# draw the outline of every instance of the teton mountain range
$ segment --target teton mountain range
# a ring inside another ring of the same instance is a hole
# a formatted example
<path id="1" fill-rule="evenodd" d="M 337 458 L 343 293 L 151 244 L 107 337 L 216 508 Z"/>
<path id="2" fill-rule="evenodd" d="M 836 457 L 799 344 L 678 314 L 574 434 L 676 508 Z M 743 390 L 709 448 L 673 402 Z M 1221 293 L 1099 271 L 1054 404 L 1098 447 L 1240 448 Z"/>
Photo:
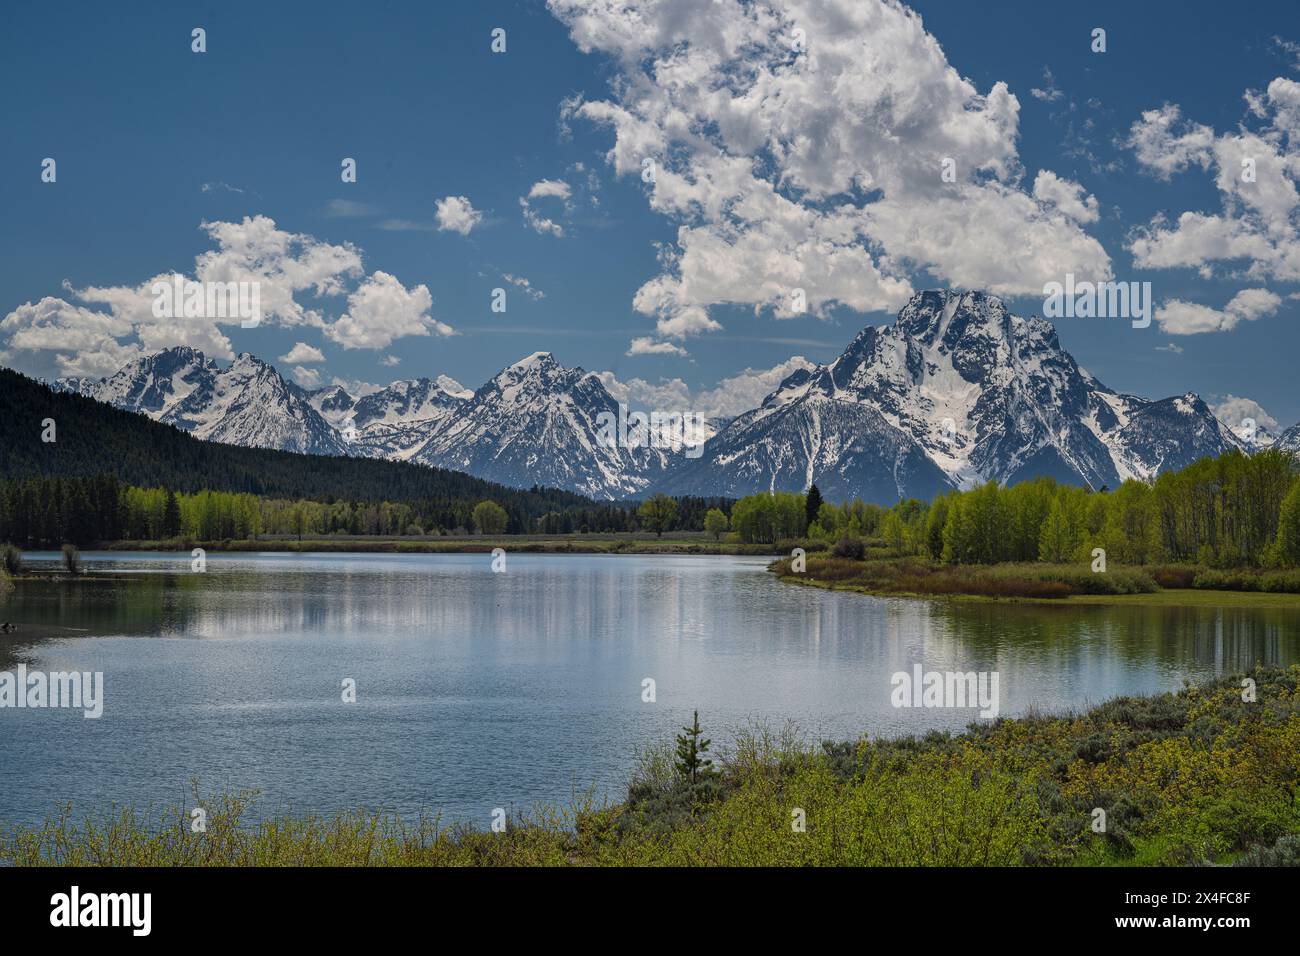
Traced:
<path id="1" fill-rule="evenodd" d="M 1147 479 L 1203 457 L 1246 446 L 1195 393 L 1155 400 L 1114 392 L 1086 371 L 1062 348 L 1050 321 L 1012 315 L 998 298 L 978 292 L 928 291 L 915 295 L 890 326 L 864 328 L 836 360 L 791 374 L 755 409 L 705 428 L 703 453 L 688 457 L 680 448 L 611 446 L 599 429 L 602 414 L 618 414 L 618 403 L 595 374 L 560 365 L 549 352 L 533 353 L 471 392 L 446 377 L 405 380 L 357 399 L 338 386 L 309 391 L 283 378 L 273 367 L 244 352 L 225 368 L 191 348 L 172 348 L 138 359 L 104 380 L 62 379 L 54 385 L 150 417 L 213 441 L 309 453 L 390 458 L 445 467 L 511 486 L 548 485 L 610 500 L 654 493 L 738 496 L 765 490 L 802 491 L 815 481 L 828 498 L 890 502 L 906 496 L 923 497 L 990 479 L 1008 483 L 1043 474 L 1096 488 L 1132 478 Z M 1300 453 L 1300 424 L 1279 436 L 1276 446 Z"/>

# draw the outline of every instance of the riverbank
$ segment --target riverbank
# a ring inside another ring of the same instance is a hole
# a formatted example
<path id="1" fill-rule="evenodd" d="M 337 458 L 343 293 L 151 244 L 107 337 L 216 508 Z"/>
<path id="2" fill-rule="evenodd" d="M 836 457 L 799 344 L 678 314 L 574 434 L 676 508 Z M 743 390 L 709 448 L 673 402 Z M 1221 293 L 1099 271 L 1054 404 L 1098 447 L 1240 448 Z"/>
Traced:
<path id="1" fill-rule="evenodd" d="M 240 792 L 153 815 L 129 809 L 79 822 L 65 809 L 37 828 L 0 830 L 0 862 L 16 865 L 235 866 L 260 865 L 853 865 L 927 866 L 1300 864 L 1300 667 L 1253 671 L 1254 699 L 1243 702 L 1243 676 L 1237 675 L 1173 694 L 1112 700 L 1079 715 L 1010 719 L 974 725 L 963 734 L 804 746 L 794 731 L 752 730 L 719 756 L 718 772 L 692 782 L 676 769 L 668 745 L 641 755 L 623 803 L 600 806 L 580 796 L 567 808 L 540 808 L 507 821 L 502 833 L 485 826 L 441 826 L 435 817 L 410 822 L 361 810 L 335 816 L 289 815 L 254 825 L 245 822 L 255 795 Z M 207 810 L 207 833 L 194 834 L 190 825 L 195 804 Z"/>
<path id="2" fill-rule="evenodd" d="M 264 553 L 345 552 L 370 553 L 486 553 L 500 547 L 510 553 L 555 554 L 686 554 L 769 555 L 788 554 L 791 548 L 772 544 L 747 543 L 727 538 L 719 540 L 704 532 L 673 532 L 661 538 L 650 533 L 631 532 L 615 534 L 588 534 L 469 536 L 362 536 L 340 535 L 321 537 L 262 536 L 256 539 L 193 540 L 187 539 L 102 541 L 95 549 L 114 551 L 170 551 L 187 552 L 198 547 L 210 552 Z"/>
<path id="3" fill-rule="evenodd" d="M 879 596 L 1011 601 L 1043 603 L 1251 607 L 1300 607 L 1300 594 L 1292 590 L 1248 590 L 1244 586 L 1270 580 L 1257 572 L 1251 580 L 1244 571 L 1231 576 L 1206 569 L 1182 567 L 1113 567 L 1104 572 L 1094 572 L 1089 565 L 1059 565 L 1040 563 L 981 565 L 946 565 L 920 558 L 870 558 L 862 560 L 808 554 L 803 571 L 796 571 L 793 559 L 785 557 L 768 566 L 784 583 Z M 1214 586 L 1227 583 L 1235 586 L 1229 589 Z M 1284 574 L 1281 583 L 1291 585 Z"/>

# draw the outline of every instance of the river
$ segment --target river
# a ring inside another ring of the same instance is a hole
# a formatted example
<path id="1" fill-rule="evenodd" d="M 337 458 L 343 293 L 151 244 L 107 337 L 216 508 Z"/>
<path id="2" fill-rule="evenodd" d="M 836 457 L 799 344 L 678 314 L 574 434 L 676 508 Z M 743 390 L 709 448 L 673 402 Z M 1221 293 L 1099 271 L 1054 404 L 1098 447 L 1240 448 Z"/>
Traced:
<path id="1" fill-rule="evenodd" d="M 103 716 L 92 720 L 76 709 L 0 709 L 0 822 L 31 824 L 70 800 L 79 812 L 182 803 L 192 777 L 206 791 L 257 788 L 260 813 L 368 807 L 488 824 L 493 809 L 524 810 L 541 801 L 564 803 L 584 787 L 620 800 L 638 747 L 670 741 L 696 708 L 716 750 L 753 720 L 777 727 L 791 719 L 810 741 L 959 729 L 979 716 L 970 708 L 895 708 L 892 675 L 920 663 L 925 670 L 997 673 L 1002 715 L 1083 708 L 1116 695 L 1156 692 L 1259 662 L 1288 664 L 1300 659 L 1300 610 L 1059 606 L 880 599 L 781 584 L 765 571 L 766 559 L 720 556 L 507 555 L 505 570 L 493 572 L 491 555 L 209 554 L 204 572 L 193 572 L 189 555 L 91 553 L 79 582 L 24 580 L 9 594 L 0 615 L 21 628 L 0 638 L 0 669 L 103 673 Z M 57 566 L 57 555 L 32 553 L 27 566 Z M 343 701 L 347 681 L 355 682 L 355 702 Z"/>

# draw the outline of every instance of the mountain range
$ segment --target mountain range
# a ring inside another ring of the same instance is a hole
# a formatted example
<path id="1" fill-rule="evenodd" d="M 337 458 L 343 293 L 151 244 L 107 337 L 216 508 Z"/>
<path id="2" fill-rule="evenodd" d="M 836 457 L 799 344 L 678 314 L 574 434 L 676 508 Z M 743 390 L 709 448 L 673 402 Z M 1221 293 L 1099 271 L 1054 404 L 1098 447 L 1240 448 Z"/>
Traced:
<path id="1" fill-rule="evenodd" d="M 757 407 L 727 421 L 700 421 L 694 431 L 609 429 L 621 409 L 598 375 L 559 364 L 550 352 L 538 352 L 509 366 L 473 392 L 446 376 L 400 381 L 358 398 L 338 386 L 306 391 L 246 352 L 224 368 L 192 348 L 172 348 L 135 360 L 107 379 L 60 379 L 54 386 L 174 425 L 201 439 L 308 453 L 396 459 L 459 471 L 514 487 L 550 486 L 610 500 L 653 493 L 738 496 L 765 490 L 804 490 L 815 481 L 828 499 L 890 502 L 906 496 L 923 497 L 990 479 L 1008 484 L 1040 474 L 1096 488 L 1155 475 L 1245 445 L 1195 393 L 1155 400 L 1114 392 L 1082 368 L 1061 346 L 1052 322 L 1011 314 L 999 298 L 979 292 L 929 291 L 915 295 L 890 326 L 868 326 L 829 364 L 801 369 L 788 377 Z M 1300 453 L 1299 424 L 1278 436 L 1275 446 Z"/>
<path id="2" fill-rule="evenodd" d="M 0 482 L 56 478 L 89 479 L 104 490 L 108 473 L 120 483 L 147 488 L 166 487 L 185 494 L 207 490 L 290 500 L 365 502 L 374 514 L 364 519 L 368 525 L 384 521 L 378 502 L 404 502 L 419 510 L 424 527 L 448 530 L 473 527 L 471 510 L 486 497 L 506 509 L 510 527 L 522 532 L 536 527 L 536 519 L 561 513 L 596 527 L 618 529 L 617 508 L 568 491 L 546 488 L 514 489 L 462 473 L 400 461 L 340 455 L 313 455 L 200 440 L 173 426 L 65 391 L 51 390 L 48 384 L 5 368 L 0 368 Z"/>

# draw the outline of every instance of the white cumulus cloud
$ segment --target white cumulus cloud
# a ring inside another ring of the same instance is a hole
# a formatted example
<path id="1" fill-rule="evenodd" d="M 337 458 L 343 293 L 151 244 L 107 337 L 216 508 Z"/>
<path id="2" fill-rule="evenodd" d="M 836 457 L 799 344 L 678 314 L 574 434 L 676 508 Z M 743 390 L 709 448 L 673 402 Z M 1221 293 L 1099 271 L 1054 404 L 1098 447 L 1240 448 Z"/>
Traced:
<path id="1" fill-rule="evenodd" d="M 1255 438 L 1259 437 L 1261 432 L 1276 434 L 1281 431 L 1281 424 L 1257 402 L 1251 399 L 1228 394 L 1221 401 L 1211 405 L 1211 409 L 1218 419 L 1230 427 L 1237 436 L 1244 439 L 1249 435 L 1248 420 L 1255 422 Z"/>
<path id="2" fill-rule="evenodd" d="M 1096 222 L 1099 218 L 1098 203 L 1095 197 L 1088 195 L 1080 184 L 1060 177 L 1048 170 L 1043 170 L 1038 173 L 1033 185 L 1033 196 L 1040 201 L 1055 208 L 1074 221 L 1083 223 Z"/>
<path id="3" fill-rule="evenodd" d="M 483 216 L 481 211 L 474 209 L 469 199 L 463 196 L 449 196 L 436 201 L 436 218 L 439 230 L 456 232 L 462 235 L 469 235 L 472 230 L 482 222 Z"/>
<path id="4" fill-rule="evenodd" d="M 572 194 L 571 187 L 565 181 L 544 179 L 533 183 L 526 196 L 519 197 L 519 202 L 525 223 L 536 232 L 562 238 L 566 234 L 563 225 L 540 212 L 534 204 L 539 200 L 560 200 L 566 213 L 570 208 L 569 201 Z"/>
<path id="5" fill-rule="evenodd" d="M 725 418 L 734 416 L 758 406 L 765 397 L 775 391 L 782 381 L 798 370 L 816 368 L 815 364 L 799 355 L 768 369 L 749 368 L 719 381 L 713 386 L 695 392 L 680 378 L 662 379 L 657 384 L 635 377 L 623 382 L 611 371 L 595 373 L 613 397 L 634 407 L 683 410 L 704 415 L 709 418 Z"/>
<path id="6" fill-rule="evenodd" d="M 1278 76 L 1263 93 L 1247 92 L 1250 119 L 1231 132 L 1217 133 L 1208 126 L 1184 120 L 1178 105 L 1168 105 L 1144 112 L 1131 128 L 1128 142 L 1141 166 L 1162 180 L 1196 167 L 1211 175 L 1221 203 L 1219 211 L 1186 210 L 1171 220 L 1161 214 L 1136 231 L 1128 244 L 1137 266 L 1150 269 L 1189 268 L 1208 278 L 1219 268 L 1229 268 L 1228 276 L 1256 280 L 1300 281 L 1300 118 L 1300 83 Z"/>
<path id="7" fill-rule="evenodd" d="M 1273 314 L 1282 303 L 1281 297 L 1265 289 L 1253 288 L 1239 291 L 1222 310 L 1179 299 L 1168 300 L 1157 309 L 1156 318 L 1160 329 L 1168 335 L 1188 335 L 1231 330 L 1242 322 L 1255 320 Z"/>
<path id="8" fill-rule="evenodd" d="M 685 356 L 689 354 L 684 348 L 671 342 L 655 341 L 651 336 L 633 338 L 626 353 L 629 356 L 662 354 L 669 355 Z"/>
<path id="9" fill-rule="evenodd" d="M 536 288 L 527 277 L 506 273 L 501 276 L 503 280 L 513 285 L 530 298 L 536 301 L 544 299 L 546 297 L 544 292 Z"/>
<path id="10" fill-rule="evenodd" d="M 292 364 L 314 363 L 325 362 L 325 357 L 321 350 L 304 342 L 296 342 L 289 352 L 279 357 L 280 361 Z"/>
<path id="11" fill-rule="evenodd" d="M 131 322 L 123 317 L 78 306 L 56 297 L 45 297 L 37 302 L 22 304 L 0 320 L 0 334 L 6 337 L 6 363 L 21 363 L 24 353 L 45 353 L 51 357 L 60 376 L 101 377 L 112 374 L 140 354 L 140 346 L 119 342 L 133 331 Z"/>
<path id="12" fill-rule="evenodd" d="M 326 328 L 325 333 L 332 340 L 346 348 L 385 348 L 398 338 L 434 334 L 448 336 L 454 334 L 452 327 L 431 318 L 432 298 L 426 286 L 420 284 L 408 290 L 393 275 L 377 270 L 349 295 L 347 311 L 334 323 Z"/>
<path id="13" fill-rule="evenodd" d="M 180 277 L 188 282 L 256 284 L 262 321 L 287 326 L 323 326 L 322 313 L 298 301 L 304 293 L 318 297 L 342 293 L 350 280 L 362 273 L 360 253 L 349 244 L 329 244 L 307 235 L 285 232 L 266 216 L 252 216 L 237 222 L 202 222 L 201 227 L 216 246 L 196 256 L 193 274 Z M 65 282 L 66 291 L 81 302 L 102 306 L 120 323 L 115 334 L 119 347 L 129 344 L 120 340 L 133 337 L 139 350 L 152 351 L 178 345 L 192 346 L 215 358 L 234 358 L 234 350 L 222 327 L 241 324 L 241 316 L 233 313 L 223 316 L 155 315 L 155 284 L 172 285 L 175 274 L 161 273 L 135 285 L 75 288 Z"/>
<path id="14" fill-rule="evenodd" d="M 606 158 L 617 175 L 639 179 L 652 209 L 678 224 L 675 243 L 661 255 L 662 269 L 634 295 L 634 308 L 655 320 L 659 337 L 680 338 L 719 329 L 711 307 L 737 303 L 787 319 L 806 311 L 822 317 L 838 304 L 863 312 L 897 309 L 911 294 L 910 271 L 921 270 L 952 284 L 1011 294 L 1040 294 L 1044 283 L 1070 272 L 1109 279 L 1110 261 L 1103 248 L 1062 208 L 1037 201 L 1019 186 L 1023 173 L 1016 150 L 1019 102 L 1002 81 L 982 91 L 956 71 L 915 13 L 890 0 L 718 0 L 712 3 L 591 0 L 548 0 L 580 49 L 604 57 L 617 72 L 608 99 L 565 100 L 563 122 L 584 120 L 609 129 L 613 141 Z M 940 178 L 950 159 L 956 182 Z"/>
<path id="15" fill-rule="evenodd" d="M 308 389 L 314 389 L 320 386 L 321 379 L 321 374 L 319 370 L 306 368 L 302 366 L 295 366 L 291 371 L 291 375 L 297 384 Z"/>
<path id="16" fill-rule="evenodd" d="M 558 180 L 542 180 L 533 184 L 529 191 L 527 198 L 532 199 L 552 197 L 567 201 L 571 195 L 571 188 L 566 182 Z"/>
<path id="17" fill-rule="evenodd" d="M 225 329 L 242 324 L 247 317 L 232 307 L 223 315 L 185 315 L 183 309 L 154 311 L 159 301 L 154 286 L 170 288 L 174 281 L 209 284 L 247 283 L 247 290 L 257 289 L 261 325 L 315 328 L 347 347 L 381 348 L 403 335 L 452 334 L 450 327 L 429 317 L 431 301 L 424 285 L 408 291 L 390 275 L 378 271 L 366 276 L 360 251 L 349 243 L 336 244 L 281 229 L 270 217 L 255 215 L 236 222 L 202 222 L 201 227 L 213 246 L 197 256 L 191 274 L 160 273 L 136 284 L 78 287 L 64 281 L 65 298 L 50 296 L 17 306 L 0 321 L 0 348 L 7 364 L 41 375 L 100 376 L 110 374 L 140 354 L 176 346 L 197 348 L 213 359 L 234 359 L 235 351 Z M 300 341 L 281 361 L 300 365 L 324 360 L 320 349 Z M 321 299 L 348 294 L 349 312 L 331 323 Z"/>

